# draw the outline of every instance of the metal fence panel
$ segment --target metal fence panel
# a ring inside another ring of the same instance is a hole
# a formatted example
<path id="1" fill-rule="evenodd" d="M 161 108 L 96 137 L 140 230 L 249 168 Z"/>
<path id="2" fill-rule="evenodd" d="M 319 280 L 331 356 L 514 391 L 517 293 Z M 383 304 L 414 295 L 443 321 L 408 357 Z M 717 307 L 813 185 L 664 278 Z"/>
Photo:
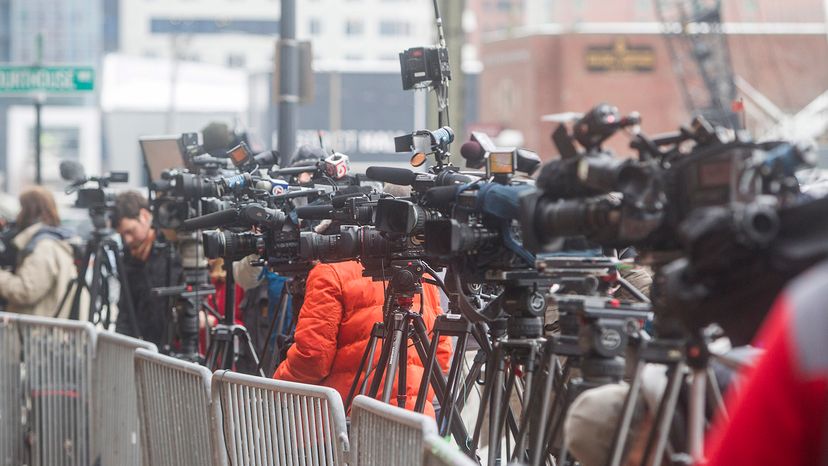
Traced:
<path id="1" fill-rule="evenodd" d="M 96 335 L 93 326 L 89 323 L 29 316 L 2 314 L 0 318 L 4 323 L 0 332 L 0 347 L 10 352 L 2 356 L 2 364 L 4 391 L 0 405 L 0 420 L 9 422 L 9 434 L 0 436 L 3 450 L 0 455 L 3 460 L 12 464 L 29 464 L 35 466 L 86 466 L 91 463 L 90 456 L 92 405 L 92 372 Z M 17 361 L 18 373 L 14 374 L 14 360 Z"/>
<path id="2" fill-rule="evenodd" d="M 222 465 L 220 461 L 214 454 L 211 424 L 210 380 L 212 374 L 204 367 L 138 348 L 134 355 L 135 372 L 142 451 L 142 464 L 146 466 L 189 466 Z"/>
<path id="3" fill-rule="evenodd" d="M 221 420 L 217 428 L 219 454 L 227 457 L 231 466 L 251 465 L 318 466 L 345 465 L 345 455 L 348 449 L 347 427 L 344 409 L 339 393 L 332 388 L 280 381 L 225 371 L 216 371 L 212 380 L 212 396 L 215 419 Z"/>
<path id="4" fill-rule="evenodd" d="M 354 399 L 351 410 L 351 433 L 350 437 L 352 466 L 381 466 L 386 465 L 409 466 L 421 466 L 423 462 L 424 438 L 428 435 L 437 435 L 437 427 L 433 418 L 384 403 L 369 397 L 360 395 Z"/>
<path id="5" fill-rule="evenodd" d="M 455 446 L 437 435 L 426 435 L 424 442 L 424 466 L 478 466 L 477 463 L 465 455 Z"/>
<path id="6" fill-rule="evenodd" d="M 140 441 L 133 357 L 136 348 L 144 348 L 152 352 L 156 352 L 155 344 L 107 331 L 99 331 L 97 339 L 94 379 L 94 456 L 99 466 L 140 466 Z"/>
<path id="7" fill-rule="evenodd" d="M 18 333 L 17 315 L 5 313 L 0 313 L 0 427 L 0 466 L 15 466 L 23 463 L 23 427 L 21 420 L 22 389 L 20 380 L 21 376 L 21 340 Z"/>

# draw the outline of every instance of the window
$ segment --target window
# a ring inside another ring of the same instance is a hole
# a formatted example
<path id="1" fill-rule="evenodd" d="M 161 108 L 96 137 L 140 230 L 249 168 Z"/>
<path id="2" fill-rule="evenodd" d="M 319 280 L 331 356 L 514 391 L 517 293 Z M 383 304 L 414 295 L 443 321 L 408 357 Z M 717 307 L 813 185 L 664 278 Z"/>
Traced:
<path id="1" fill-rule="evenodd" d="M 246 63 L 246 58 L 244 54 L 238 53 L 229 53 L 226 58 L 226 66 L 233 68 L 243 68 Z"/>
<path id="2" fill-rule="evenodd" d="M 310 35 L 319 36 L 322 32 L 322 25 L 320 19 L 316 18 L 310 18 L 308 28 Z"/>
<path id="3" fill-rule="evenodd" d="M 381 36 L 405 36 L 410 35 L 410 24 L 404 21 L 390 20 L 385 20 L 380 22 L 379 31 Z"/>
<path id="4" fill-rule="evenodd" d="M 362 20 L 347 20 L 345 24 L 345 34 L 348 36 L 359 36 L 363 34 L 364 30 L 364 24 Z"/>

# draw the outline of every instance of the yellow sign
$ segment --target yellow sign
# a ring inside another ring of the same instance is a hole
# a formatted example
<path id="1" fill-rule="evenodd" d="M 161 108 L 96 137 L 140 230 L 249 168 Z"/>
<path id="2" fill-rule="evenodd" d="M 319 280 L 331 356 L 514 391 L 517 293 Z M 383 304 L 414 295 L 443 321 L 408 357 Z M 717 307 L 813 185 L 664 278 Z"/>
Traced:
<path id="1" fill-rule="evenodd" d="M 652 47 L 648 46 L 631 46 L 623 39 L 617 39 L 614 44 L 607 46 L 589 46 L 586 53 L 586 64 L 588 71 L 595 72 L 618 71 L 630 71 L 641 72 L 652 71 L 655 66 L 655 53 Z"/>

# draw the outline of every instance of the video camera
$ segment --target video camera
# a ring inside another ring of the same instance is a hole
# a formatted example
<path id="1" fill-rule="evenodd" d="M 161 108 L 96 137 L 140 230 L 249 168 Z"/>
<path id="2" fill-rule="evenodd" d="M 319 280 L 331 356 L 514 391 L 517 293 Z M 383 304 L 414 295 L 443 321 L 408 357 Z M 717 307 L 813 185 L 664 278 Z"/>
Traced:
<path id="1" fill-rule="evenodd" d="M 65 190 L 66 194 L 78 193 L 74 207 L 88 209 L 94 218 L 100 218 L 95 227 L 103 226 L 100 222 L 104 220 L 102 216 L 105 210 L 110 209 L 114 206 L 115 195 L 108 188 L 111 183 L 126 183 L 129 179 L 128 172 L 112 172 L 106 175 L 87 177 L 84 168 L 80 163 L 73 161 L 62 161 L 60 165 L 61 178 L 71 183 Z M 96 187 L 85 187 L 88 183 L 95 183 Z"/>

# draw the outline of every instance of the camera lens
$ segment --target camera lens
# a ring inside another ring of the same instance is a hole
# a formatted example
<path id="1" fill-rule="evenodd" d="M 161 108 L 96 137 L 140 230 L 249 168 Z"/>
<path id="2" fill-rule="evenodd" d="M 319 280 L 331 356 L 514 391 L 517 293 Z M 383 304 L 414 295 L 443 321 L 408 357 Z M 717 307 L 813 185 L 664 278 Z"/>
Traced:
<path id="1" fill-rule="evenodd" d="M 213 230 L 203 232 L 203 245 L 204 253 L 207 258 L 213 259 L 221 257 L 228 258 L 239 258 L 259 252 L 260 237 L 252 232 L 238 233 Z"/>
<path id="2" fill-rule="evenodd" d="M 177 180 L 176 185 L 177 195 L 182 197 L 191 198 L 214 198 L 221 197 L 222 193 L 219 185 L 215 182 L 197 175 L 189 174 L 180 174 Z"/>

